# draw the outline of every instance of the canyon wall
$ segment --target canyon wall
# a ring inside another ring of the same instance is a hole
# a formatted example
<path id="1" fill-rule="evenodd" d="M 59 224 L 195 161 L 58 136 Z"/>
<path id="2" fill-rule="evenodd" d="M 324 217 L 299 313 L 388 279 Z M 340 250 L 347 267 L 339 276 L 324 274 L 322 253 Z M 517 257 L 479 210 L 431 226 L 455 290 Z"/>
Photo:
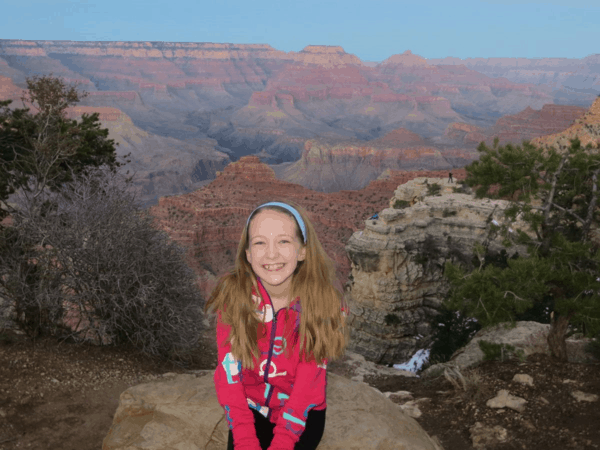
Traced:
<path id="1" fill-rule="evenodd" d="M 585 113 L 575 120 L 571 126 L 562 131 L 536 138 L 531 141 L 532 144 L 545 148 L 553 147 L 557 149 L 565 149 L 570 146 L 570 141 L 576 137 L 581 141 L 582 146 L 592 145 L 590 146 L 596 149 L 600 148 L 600 96 Z"/>
<path id="2" fill-rule="evenodd" d="M 442 273 L 444 262 L 471 258 L 474 243 L 486 243 L 492 251 L 501 251 L 501 236 L 496 236 L 491 225 L 495 220 L 499 225 L 504 222 L 503 211 L 509 203 L 502 200 L 475 199 L 473 195 L 455 192 L 456 183 L 449 183 L 447 178 L 431 178 L 419 177 L 397 187 L 387 207 L 378 213 L 378 218 L 365 220 L 365 229 L 353 233 L 345 248 L 351 261 L 351 272 L 348 283 L 350 312 L 351 338 L 349 349 L 378 364 L 390 364 L 409 359 L 417 349 L 425 348 L 431 340 L 430 322 L 436 314 L 448 290 L 448 285 Z M 428 186 L 435 183 L 442 187 L 439 196 L 428 195 Z M 511 230 L 525 229 L 524 223 L 510 223 Z M 515 251 L 525 252 L 524 248 L 509 248 L 509 254 Z"/>
<path id="3" fill-rule="evenodd" d="M 109 42 L 31 41 L 3 39 L 0 43 L 0 75 L 11 79 L 18 88 L 25 88 L 25 77 L 52 73 L 90 93 L 79 105 L 117 108 L 131 118 L 133 124 L 147 133 L 188 142 L 214 138 L 217 151 L 227 153 L 233 161 L 244 155 L 257 155 L 265 162 L 275 164 L 299 161 L 306 140 L 324 138 L 371 141 L 401 127 L 427 139 L 440 137 L 451 123 L 462 122 L 478 126 L 491 126 L 500 115 L 519 112 L 527 107 L 538 108 L 552 100 L 543 89 L 488 77 L 463 66 L 435 66 L 409 51 L 392 57 L 377 66 L 366 65 L 339 46 L 309 45 L 299 52 L 283 52 L 263 44 L 184 43 L 164 42 Z M 435 141 L 429 141 L 423 146 L 443 150 L 449 145 L 438 147 Z M 190 169 L 180 166 L 180 173 Z"/>
<path id="4" fill-rule="evenodd" d="M 492 78 L 503 78 L 514 83 L 530 83 L 546 90 L 554 99 L 554 103 L 589 107 L 590 104 L 600 92 L 600 54 L 595 54 L 582 58 L 470 58 L 462 59 L 450 57 L 437 59 L 427 59 L 428 63 L 434 65 L 459 67 L 463 66 Z"/>
<path id="5" fill-rule="evenodd" d="M 504 145 L 508 143 L 521 145 L 524 140 L 530 141 L 539 138 L 548 139 L 546 136 L 562 132 L 572 125 L 589 110 L 583 107 L 566 105 L 553 105 L 549 104 L 544 106 L 539 110 L 528 108 L 516 114 L 504 116 L 497 120 L 494 126 L 486 129 L 464 123 L 453 123 L 448 126 L 442 138 L 438 142 L 450 145 L 471 147 L 484 140 L 488 146 L 492 145 L 495 137 L 499 137 L 499 144 Z"/>
<path id="6" fill-rule="evenodd" d="M 367 142 L 354 140 L 346 142 L 332 139 L 315 139 L 306 141 L 300 160 L 282 169 L 278 177 L 310 189 L 325 192 L 333 192 L 341 190 L 356 190 L 361 189 L 387 169 L 399 171 L 432 170 L 440 170 L 451 171 L 458 167 L 463 167 L 478 157 L 474 148 L 446 148 L 438 149 L 429 145 L 416 134 L 404 129 L 397 129 L 381 138 Z"/>

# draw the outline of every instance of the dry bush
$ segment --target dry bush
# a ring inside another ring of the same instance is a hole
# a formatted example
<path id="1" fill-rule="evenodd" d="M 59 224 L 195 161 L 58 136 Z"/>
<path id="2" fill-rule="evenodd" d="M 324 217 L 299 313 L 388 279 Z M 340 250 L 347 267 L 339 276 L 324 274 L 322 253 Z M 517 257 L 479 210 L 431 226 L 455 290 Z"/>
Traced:
<path id="1" fill-rule="evenodd" d="M 491 389 L 485 382 L 480 373 L 477 369 L 466 370 L 464 375 L 458 367 L 453 367 L 449 366 L 444 369 L 444 376 L 453 386 L 456 393 L 465 400 L 472 400 L 476 401 L 489 396 Z"/>
<path id="2" fill-rule="evenodd" d="M 184 365 L 200 336 L 203 323 L 202 300 L 195 284 L 195 274 L 184 261 L 185 249 L 170 241 L 167 235 L 152 226 L 153 218 L 136 203 L 134 193 L 128 191 L 124 178 L 103 167 L 81 175 L 73 175 L 74 182 L 64 186 L 58 193 L 38 192 L 34 195 L 24 189 L 15 199 L 18 212 L 13 214 L 14 226 L 0 231 L 0 285 L 8 295 L 8 299 L 15 309 L 17 325 L 31 337 L 42 334 L 51 335 L 80 342 L 94 334 L 100 343 L 120 344 L 128 342 L 139 348 L 142 353 L 163 358 Z"/>

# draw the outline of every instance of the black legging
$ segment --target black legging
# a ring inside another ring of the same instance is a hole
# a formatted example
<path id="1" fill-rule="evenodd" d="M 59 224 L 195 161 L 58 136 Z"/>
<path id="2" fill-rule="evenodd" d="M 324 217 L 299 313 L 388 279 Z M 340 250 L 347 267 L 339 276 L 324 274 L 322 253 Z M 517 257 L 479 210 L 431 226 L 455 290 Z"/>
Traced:
<path id="1" fill-rule="evenodd" d="M 306 422 L 306 427 L 299 440 L 294 446 L 294 450 L 315 450 L 320 442 L 324 431 L 326 414 L 326 409 L 321 411 L 310 410 Z M 253 412 L 255 420 L 255 427 L 257 436 L 263 450 L 267 450 L 270 445 L 273 438 L 273 432 L 275 425 L 253 408 L 248 408 Z M 233 437 L 232 431 L 230 429 L 228 439 L 227 450 L 234 450 Z"/>

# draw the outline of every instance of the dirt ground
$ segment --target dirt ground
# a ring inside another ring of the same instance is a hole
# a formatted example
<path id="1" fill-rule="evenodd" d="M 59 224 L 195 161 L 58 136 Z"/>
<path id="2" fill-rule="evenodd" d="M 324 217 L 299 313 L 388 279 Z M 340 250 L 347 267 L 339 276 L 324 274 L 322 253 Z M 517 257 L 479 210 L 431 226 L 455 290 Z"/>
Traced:
<path id="1" fill-rule="evenodd" d="M 445 450 L 468 450 L 473 448 L 469 430 L 477 421 L 490 426 L 499 425 L 507 430 L 507 441 L 487 448 L 502 450 L 523 449 L 600 449 L 600 402 L 577 401 L 571 394 L 575 390 L 600 396 L 600 364 L 557 364 L 545 355 L 534 355 L 526 361 L 486 362 L 473 371 L 465 372 L 467 390 L 457 389 L 443 377 L 427 379 L 390 376 L 364 377 L 366 382 L 384 392 L 409 391 L 414 399 L 429 398 L 419 403 L 422 414 L 417 420 L 428 433 L 438 438 Z M 19 336 L 0 334 L 0 450 L 26 449 L 98 450 L 111 425 L 122 391 L 168 372 L 184 373 L 185 370 L 158 363 L 137 354 L 134 349 L 69 344 L 52 338 L 30 341 Z M 495 396 L 499 389 L 508 389 L 510 393 L 528 400 L 524 413 L 505 408 L 500 410 L 488 408 L 485 401 Z M 200 348 L 197 361 L 189 370 L 215 369 L 217 360 L 214 350 Z M 533 377 L 534 387 L 512 382 L 513 375 L 522 372 Z M 342 364 L 330 363 L 328 370 L 343 375 L 348 374 Z"/>

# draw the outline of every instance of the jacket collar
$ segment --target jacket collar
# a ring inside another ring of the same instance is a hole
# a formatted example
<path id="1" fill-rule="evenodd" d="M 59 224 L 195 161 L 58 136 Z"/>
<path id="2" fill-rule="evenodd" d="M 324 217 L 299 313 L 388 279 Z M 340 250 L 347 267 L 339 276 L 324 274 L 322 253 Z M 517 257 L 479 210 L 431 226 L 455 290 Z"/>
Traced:
<path id="1" fill-rule="evenodd" d="M 267 302 L 270 297 L 268 293 L 264 287 L 259 277 L 257 275 L 256 280 L 257 278 L 257 284 L 260 292 L 260 296 L 263 300 L 262 299 L 263 302 Z M 294 305 L 300 302 L 300 299 L 301 298 L 297 297 L 291 301 L 289 306 L 290 308 Z M 255 296 L 256 294 L 255 290 L 253 285 L 252 290 L 252 292 Z M 272 300 L 271 303 L 272 305 Z"/>

